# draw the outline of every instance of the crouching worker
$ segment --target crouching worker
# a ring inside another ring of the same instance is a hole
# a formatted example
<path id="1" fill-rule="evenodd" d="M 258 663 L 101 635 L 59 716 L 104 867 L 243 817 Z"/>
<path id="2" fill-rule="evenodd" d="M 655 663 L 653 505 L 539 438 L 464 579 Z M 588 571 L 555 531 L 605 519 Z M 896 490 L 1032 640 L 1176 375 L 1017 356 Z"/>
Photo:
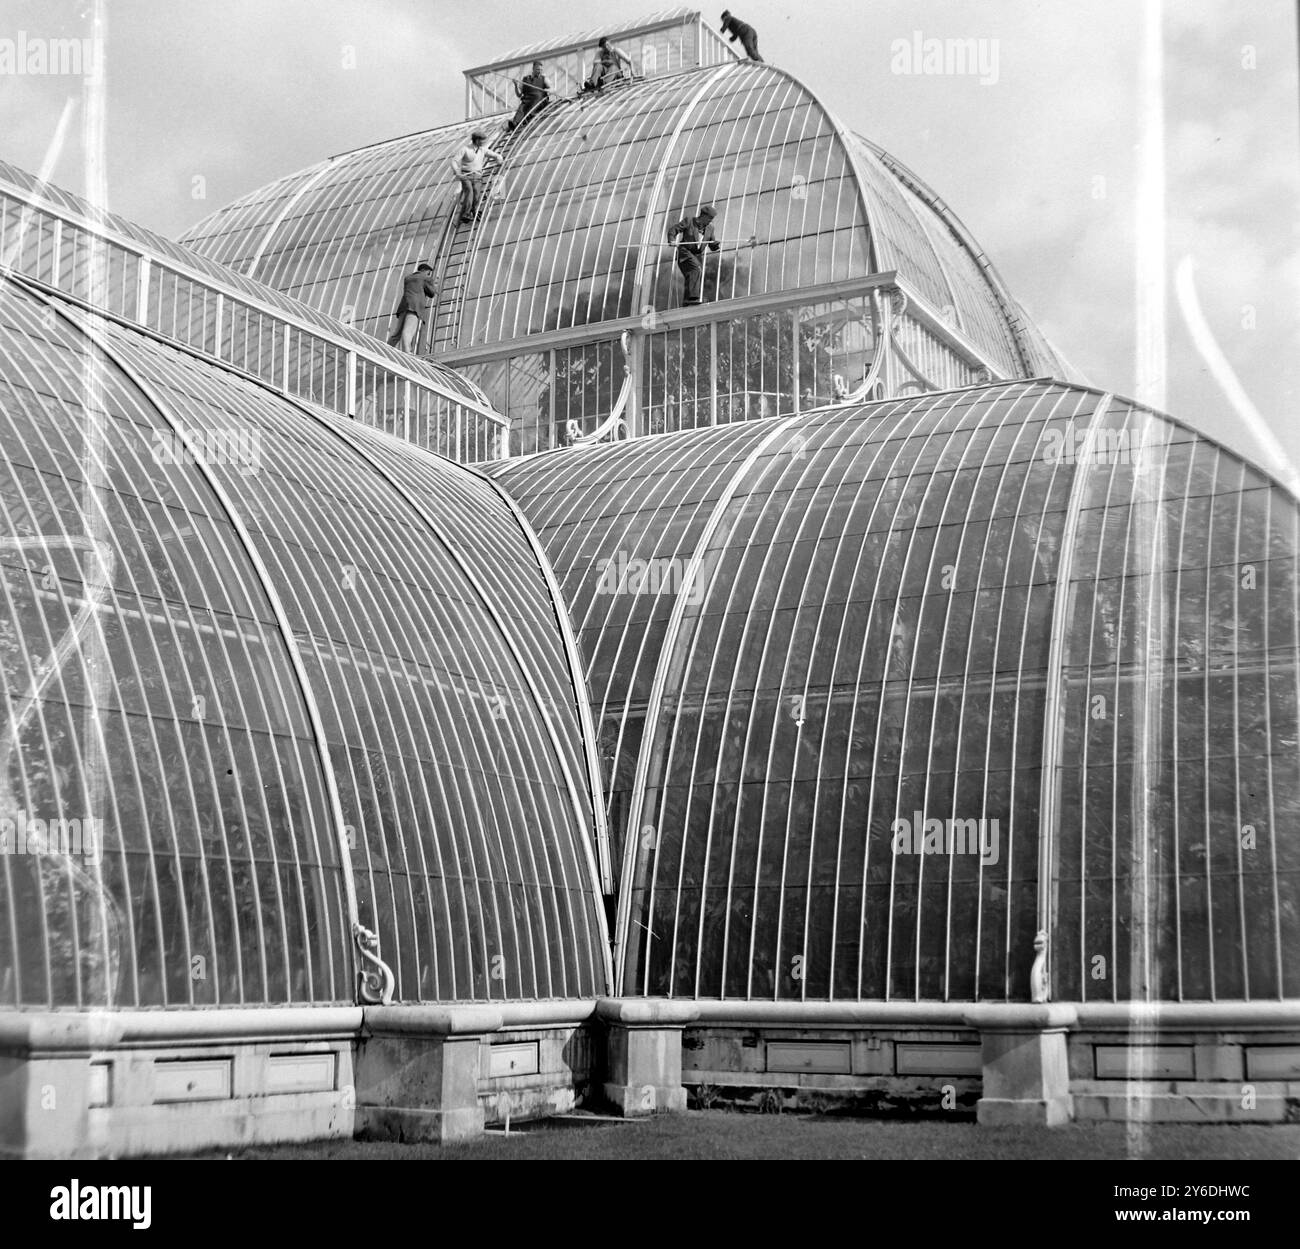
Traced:
<path id="1" fill-rule="evenodd" d="M 695 217 L 685 217 L 667 231 L 668 242 L 675 247 L 677 263 L 685 280 L 684 305 L 701 304 L 705 251 L 719 251 L 719 243 L 714 234 L 712 223 L 717 214 L 712 205 L 704 205 Z"/>
<path id="2" fill-rule="evenodd" d="M 450 159 L 450 165 L 461 185 L 460 224 L 469 224 L 477 212 L 481 199 L 486 163 L 490 159 L 499 163 L 503 159 L 498 153 L 486 146 L 486 134 L 480 130 L 472 132 L 470 144 L 463 147 Z"/>
<path id="3" fill-rule="evenodd" d="M 403 351 L 414 352 L 417 343 L 421 324 L 439 291 L 433 277 L 434 269 L 426 262 L 420 262 L 415 271 L 404 278 L 401 298 L 395 310 L 396 326 L 388 341 L 389 345 L 401 347 Z"/>
<path id="4" fill-rule="evenodd" d="M 549 85 L 544 75 L 542 61 L 534 61 L 532 68 L 532 73 L 523 77 L 514 87 L 520 101 L 516 113 L 507 125 L 506 129 L 508 133 L 523 125 L 531 116 L 545 106 L 549 99 Z"/>
<path id="5" fill-rule="evenodd" d="M 583 91 L 599 91 L 606 83 L 625 77 L 624 68 L 626 66 L 627 76 L 631 76 L 633 63 L 627 55 L 610 44 L 607 37 L 602 37 L 599 41 L 590 76 L 584 84 Z"/>

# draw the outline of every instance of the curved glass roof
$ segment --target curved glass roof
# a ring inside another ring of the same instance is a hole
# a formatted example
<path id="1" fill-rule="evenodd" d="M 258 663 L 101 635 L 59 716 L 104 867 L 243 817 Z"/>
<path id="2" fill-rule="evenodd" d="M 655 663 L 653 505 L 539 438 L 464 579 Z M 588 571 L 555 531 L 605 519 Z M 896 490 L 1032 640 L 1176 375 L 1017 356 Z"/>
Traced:
<path id="1" fill-rule="evenodd" d="M 473 126 L 468 122 L 362 149 L 285 178 L 213 214 L 187 235 L 188 244 L 337 315 L 351 308 L 354 323 L 375 333 L 387 330 L 399 272 L 415 258 L 455 254 L 458 278 L 444 284 L 437 350 L 461 350 L 673 306 L 678 288 L 665 228 L 707 200 L 719 208 L 718 234 L 726 242 L 717 274 L 718 300 L 789 291 L 895 269 L 914 291 L 1003 373 L 1028 376 L 1056 370 L 1058 361 L 1019 325 L 1024 314 L 1005 294 L 965 232 L 881 152 L 846 132 L 807 88 L 783 70 L 746 60 L 641 81 L 598 96 L 554 103 L 514 137 L 481 222 L 465 236 L 448 227 L 457 192 L 446 159 Z"/>
<path id="2" fill-rule="evenodd" d="M 1052 377 L 1087 384 L 1081 374 L 1060 355 L 1014 299 L 984 253 L 952 211 L 915 173 L 874 143 L 855 134 L 850 138 L 860 161 L 869 198 L 874 197 L 878 209 L 871 217 L 883 214 L 893 222 L 893 229 L 875 232 L 881 246 L 881 266 L 898 269 L 918 285 L 944 320 L 980 346 L 1009 374 Z"/>
<path id="3" fill-rule="evenodd" d="M 1048 929 L 1055 1000 L 1267 998 L 1300 994 L 1300 753 L 1297 744 L 1299 508 L 1280 485 L 1189 429 L 1127 401 L 1058 382 L 1019 381 L 533 457 L 491 467 L 537 528 L 572 609 L 597 713 L 621 883 L 619 988 L 624 992 L 704 998 L 1026 1000 L 1037 929 Z"/>
<path id="4" fill-rule="evenodd" d="M 422 258 L 435 263 L 457 198 L 447 192 L 449 159 L 481 122 L 463 122 L 339 155 L 253 192 L 212 214 L 186 234 L 186 245 L 220 263 L 284 291 L 375 336 L 386 338 L 402 277 Z"/>
<path id="5" fill-rule="evenodd" d="M 229 373 L 210 362 L 110 321 L 93 326 L 75 309 L 6 281 L 0 319 L 4 612 L 5 713 L 0 828 L 12 853 L 0 854 L 0 1002 L 12 1006 L 168 1006 L 354 1000 L 353 918 L 375 932 L 398 999 L 430 1001 L 589 996 L 605 990 L 607 959 L 595 853 L 601 833 L 579 677 L 569 665 L 548 574 L 514 510 L 488 481 L 382 434 Z M 71 844 L 88 818 L 99 848 Z"/>
<path id="6" fill-rule="evenodd" d="M 716 298 L 726 299 L 831 282 L 835 277 L 868 272 L 866 221 L 835 126 L 806 89 L 784 74 L 750 62 L 639 83 L 602 99 L 543 113 L 514 151 L 502 197 L 477 236 L 460 324 L 460 347 L 630 315 L 646 308 L 669 308 L 677 293 L 676 267 L 664 237 L 669 226 L 708 201 L 718 210 L 716 231 L 724 244 Z"/>

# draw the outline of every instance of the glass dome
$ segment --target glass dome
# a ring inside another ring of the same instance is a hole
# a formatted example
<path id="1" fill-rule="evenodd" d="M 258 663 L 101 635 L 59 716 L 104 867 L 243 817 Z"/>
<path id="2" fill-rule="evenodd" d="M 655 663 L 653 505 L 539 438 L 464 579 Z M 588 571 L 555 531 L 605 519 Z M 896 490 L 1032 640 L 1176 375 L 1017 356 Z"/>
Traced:
<path id="1" fill-rule="evenodd" d="M 728 242 L 709 278 L 712 299 L 729 301 L 828 286 L 895 270 L 933 314 L 1005 375 L 1033 376 L 1060 372 L 1064 365 L 1043 342 L 953 214 L 893 159 L 847 131 L 797 78 L 768 64 L 730 60 L 644 80 L 599 96 L 560 99 L 507 142 L 506 159 L 479 225 L 466 234 L 454 228 L 455 185 L 447 170 L 448 157 L 480 125 L 497 146 L 502 120 L 459 123 L 343 154 L 271 184 L 214 213 L 191 230 L 184 241 L 202 254 L 221 261 L 374 333 L 386 332 L 397 273 L 410 260 L 426 256 L 447 276 L 426 346 L 452 354 L 569 327 L 599 324 L 675 306 L 677 279 L 663 232 L 706 200 L 719 209 L 719 234 Z"/>

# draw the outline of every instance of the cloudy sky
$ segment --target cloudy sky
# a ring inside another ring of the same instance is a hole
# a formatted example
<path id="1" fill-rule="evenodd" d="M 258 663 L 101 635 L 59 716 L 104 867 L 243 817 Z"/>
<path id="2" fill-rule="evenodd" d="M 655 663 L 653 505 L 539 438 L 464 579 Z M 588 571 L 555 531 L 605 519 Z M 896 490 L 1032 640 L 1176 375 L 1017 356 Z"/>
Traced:
<path id="1" fill-rule="evenodd" d="M 1158 61 L 1143 49 L 1144 0 L 823 0 L 738 0 L 736 12 L 757 27 L 764 56 L 802 78 L 841 119 L 910 164 L 961 216 L 1023 304 L 1063 352 L 1097 384 L 1128 394 L 1159 396 L 1159 373 L 1137 363 L 1138 317 L 1157 314 L 1163 291 L 1168 409 L 1285 476 L 1300 464 L 1297 376 L 1300 372 L 1300 118 L 1294 0 L 1165 0 Z M 106 25 L 105 165 L 110 208 L 173 236 L 227 200 L 332 153 L 454 120 L 464 113 L 463 69 L 528 42 L 662 9 L 667 0 L 140 0 L 0 0 L 0 39 L 85 35 L 97 6 Z M 75 78 L 0 73 L 0 157 L 34 171 L 43 167 L 67 100 L 76 104 L 51 180 L 80 193 L 87 168 L 81 85 Z M 898 44 L 916 39 L 985 39 L 983 75 L 904 73 Z M 1154 160 L 1143 136 L 1161 133 L 1151 104 L 1163 106 L 1164 161 Z M 716 26 L 721 6 L 704 12 Z"/>

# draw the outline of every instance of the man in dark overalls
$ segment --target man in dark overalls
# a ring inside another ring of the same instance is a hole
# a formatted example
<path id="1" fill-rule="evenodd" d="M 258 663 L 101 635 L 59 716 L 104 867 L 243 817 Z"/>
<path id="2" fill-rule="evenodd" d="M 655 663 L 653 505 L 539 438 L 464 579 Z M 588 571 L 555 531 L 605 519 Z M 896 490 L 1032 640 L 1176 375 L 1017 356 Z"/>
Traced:
<path id="1" fill-rule="evenodd" d="M 749 59 L 758 62 L 764 61 L 758 51 L 756 31 L 753 27 L 733 16 L 729 10 L 724 10 L 721 19 L 721 29 L 723 34 L 728 34 L 730 42 L 735 42 L 738 37 Z"/>
<path id="2" fill-rule="evenodd" d="M 520 102 L 515 115 L 507 125 L 506 129 L 508 133 L 523 125 L 525 121 L 549 101 L 549 85 L 544 75 L 542 61 L 534 61 L 532 68 L 532 73 L 523 77 L 515 87 Z"/>
<path id="3" fill-rule="evenodd" d="M 712 205 L 704 205 L 695 217 L 685 217 L 670 228 L 667 233 L 668 242 L 675 247 L 677 263 L 685 280 L 684 306 L 702 303 L 702 284 L 705 250 L 717 252 L 720 245 L 714 234 L 712 223 L 717 214 Z"/>

